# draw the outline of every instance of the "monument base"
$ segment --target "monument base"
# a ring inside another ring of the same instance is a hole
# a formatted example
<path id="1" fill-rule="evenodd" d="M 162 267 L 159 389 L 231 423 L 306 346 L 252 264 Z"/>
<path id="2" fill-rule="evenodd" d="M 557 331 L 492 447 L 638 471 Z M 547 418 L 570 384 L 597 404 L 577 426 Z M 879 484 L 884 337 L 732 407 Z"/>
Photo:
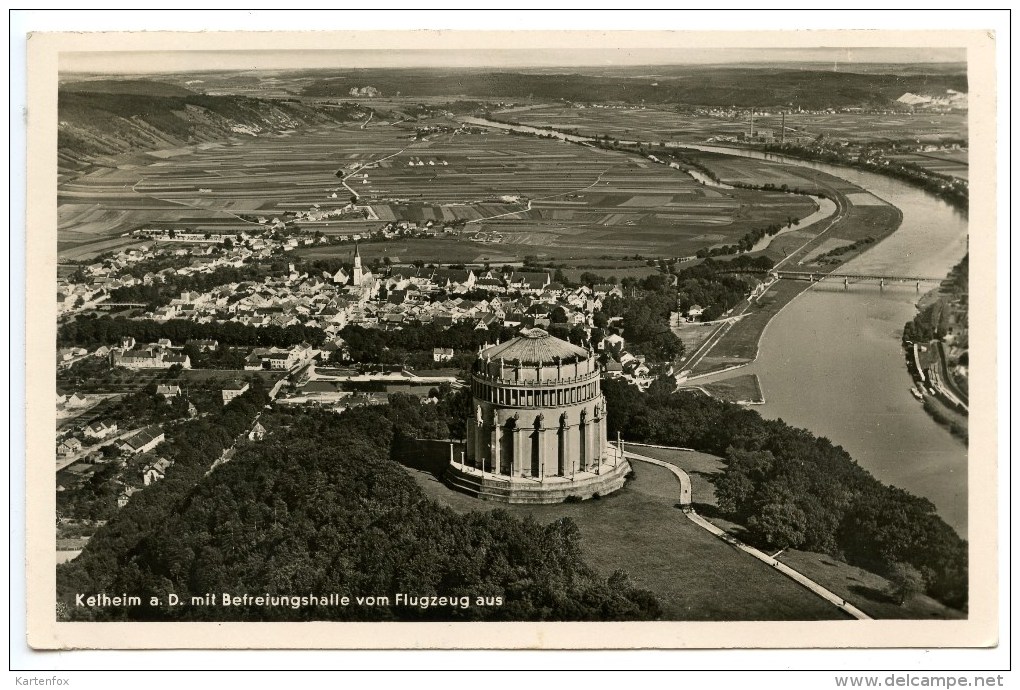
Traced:
<path id="1" fill-rule="evenodd" d="M 509 504 L 553 504 L 563 502 L 570 498 L 588 499 L 596 495 L 605 496 L 623 487 L 630 465 L 626 460 L 618 457 L 616 448 L 611 446 L 606 449 L 608 456 L 598 468 L 597 473 L 593 471 L 578 472 L 572 476 L 554 476 L 541 479 L 530 477 L 514 477 L 486 472 L 455 462 L 449 463 L 442 480 L 450 487 L 483 500 Z"/>

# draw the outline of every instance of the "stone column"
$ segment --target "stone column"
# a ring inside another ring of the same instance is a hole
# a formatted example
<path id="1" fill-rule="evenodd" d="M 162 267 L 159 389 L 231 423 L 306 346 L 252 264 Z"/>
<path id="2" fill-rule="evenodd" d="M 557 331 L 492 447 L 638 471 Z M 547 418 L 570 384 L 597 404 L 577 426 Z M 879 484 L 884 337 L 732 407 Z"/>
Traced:
<path id="1" fill-rule="evenodd" d="M 513 431 L 514 436 L 513 459 L 511 469 L 511 476 L 523 476 L 522 441 L 521 429 L 518 426 Z"/>
<path id="2" fill-rule="evenodd" d="M 474 460 L 473 465 L 477 465 L 479 461 L 483 461 L 486 454 L 485 431 L 484 424 L 481 426 L 475 425 L 473 431 L 473 436 L 474 446 L 472 450 Z"/>
<path id="3" fill-rule="evenodd" d="M 491 434 L 492 439 L 491 444 L 491 454 L 490 452 L 491 462 L 495 472 L 499 473 L 500 455 L 501 431 L 499 425 L 494 422 Z M 484 470 L 484 458 L 481 466 Z"/>

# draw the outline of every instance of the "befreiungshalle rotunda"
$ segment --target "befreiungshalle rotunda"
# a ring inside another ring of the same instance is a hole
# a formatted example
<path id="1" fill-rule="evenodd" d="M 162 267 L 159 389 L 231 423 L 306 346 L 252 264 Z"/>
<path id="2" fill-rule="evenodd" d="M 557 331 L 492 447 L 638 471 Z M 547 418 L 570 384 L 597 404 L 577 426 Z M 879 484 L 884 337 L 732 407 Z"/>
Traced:
<path id="1" fill-rule="evenodd" d="M 473 368 L 471 379 L 474 413 L 467 423 L 466 449 L 460 458 L 452 458 L 445 477 L 450 485 L 484 499 L 512 503 L 557 503 L 570 497 L 589 498 L 596 494 L 605 495 L 622 487 L 629 467 L 617 448 L 606 443 L 606 403 L 600 387 L 600 366 L 593 353 L 536 328 L 522 331 L 517 338 L 481 350 Z"/>

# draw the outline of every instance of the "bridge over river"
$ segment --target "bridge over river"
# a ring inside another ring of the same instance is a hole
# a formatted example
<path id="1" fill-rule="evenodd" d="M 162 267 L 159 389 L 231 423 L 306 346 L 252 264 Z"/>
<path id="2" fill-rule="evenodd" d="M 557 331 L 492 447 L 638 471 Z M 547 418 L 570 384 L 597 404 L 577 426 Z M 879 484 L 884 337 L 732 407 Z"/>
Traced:
<path id="1" fill-rule="evenodd" d="M 880 287 L 884 287 L 886 283 L 914 283 L 919 291 L 921 284 L 940 284 L 945 278 L 922 276 L 898 275 L 884 275 L 836 272 L 827 273 L 821 272 L 797 271 L 778 270 L 769 272 L 776 279 L 800 280 L 814 282 L 838 280 L 842 279 L 845 289 L 852 283 L 878 283 Z"/>

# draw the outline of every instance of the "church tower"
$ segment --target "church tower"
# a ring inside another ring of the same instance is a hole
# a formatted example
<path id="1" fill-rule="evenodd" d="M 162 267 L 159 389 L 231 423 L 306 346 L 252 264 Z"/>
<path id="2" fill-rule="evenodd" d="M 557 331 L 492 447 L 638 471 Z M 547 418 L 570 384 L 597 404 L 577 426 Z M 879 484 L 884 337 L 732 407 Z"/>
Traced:
<path id="1" fill-rule="evenodd" d="M 362 263 L 358 246 L 356 245 L 355 249 L 353 270 L 352 281 L 352 285 L 356 286 L 360 286 L 364 278 Z"/>

